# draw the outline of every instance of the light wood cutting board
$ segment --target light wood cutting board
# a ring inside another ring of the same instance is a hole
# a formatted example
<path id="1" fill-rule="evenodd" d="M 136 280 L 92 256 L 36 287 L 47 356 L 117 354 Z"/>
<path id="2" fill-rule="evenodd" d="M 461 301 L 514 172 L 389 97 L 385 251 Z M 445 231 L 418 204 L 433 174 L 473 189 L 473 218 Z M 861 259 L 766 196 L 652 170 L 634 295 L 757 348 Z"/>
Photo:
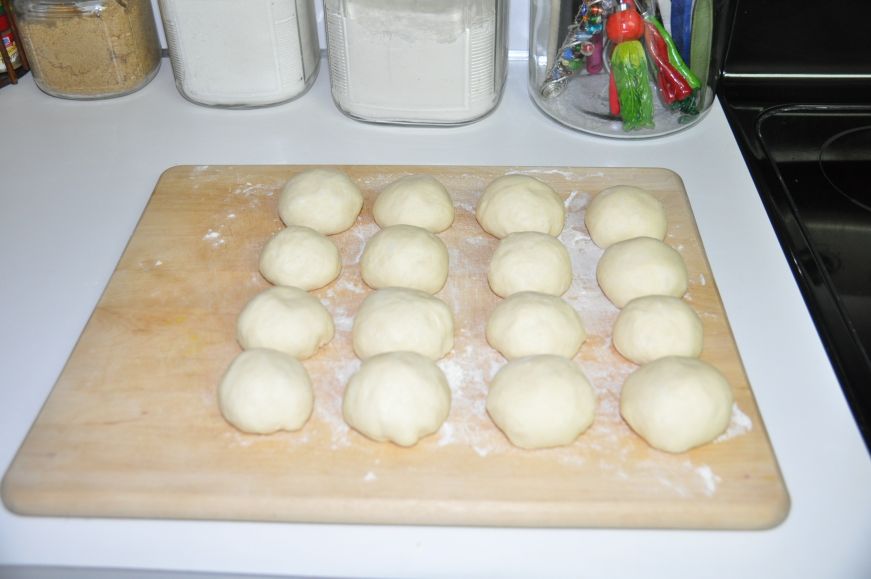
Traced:
<path id="1" fill-rule="evenodd" d="M 271 235 L 282 227 L 276 209 L 280 187 L 304 166 L 173 167 L 163 175 L 116 270 L 57 383 L 3 481 L 3 499 L 9 508 L 21 514 L 86 516 L 409 524 L 705 528 L 767 528 L 780 522 L 789 510 L 789 499 L 742 365 L 679 176 L 664 169 L 341 166 L 363 189 L 367 202 L 354 228 L 336 236 L 345 267 L 338 281 L 315 293 L 333 314 L 338 332 L 332 342 L 304 364 L 314 380 L 316 400 L 313 417 L 301 431 L 263 436 L 241 434 L 222 419 L 216 404 L 216 384 L 239 349 L 234 339 L 236 317 L 246 302 L 268 285 L 258 273 L 259 252 Z M 371 441 L 345 426 L 340 415 L 343 386 L 359 365 L 351 350 L 350 331 L 354 314 L 368 291 L 356 265 L 365 242 L 377 229 L 371 218 L 371 203 L 379 190 L 401 175 L 426 173 L 439 177 L 454 197 L 458 214 L 453 228 L 440 235 L 450 249 L 451 269 L 447 285 L 440 295 L 455 311 L 457 327 L 454 351 L 439 363 L 453 388 L 452 412 L 440 430 L 411 449 Z M 526 173 L 547 182 L 567 200 L 567 225 L 561 237 L 573 256 L 574 282 L 565 297 L 581 313 L 590 336 L 576 359 L 592 382 L 600 399 L 595 422 L 572 446 L 527 452 L 513 448 L 484 411 L 487 383 L 505 361 L 484 341 L 485 322 L 497 301 L 486 283 L 486 268 L 497 241 L 482 231 L 474 218 L 474 206 L 483 188 L 495 177 L 510 172 Z M 583 223 L 584 208 L 595 193 L 616 183 L 642 186 L 664 202 L 670 220 L 666 241 L 681 252 L 691 274 L 687 299 L 704 321 L 705 345 L 702 357 L 726 374 L 737 400 L 729 430 L 714 443 L 676 456 L 651 449 L 624 424 L 619 415 L 619 385 L 634 368 L 611 347 L 610 330 L 618 312 L 603 295 L 595 282 L 595 266 L 602 252 L 589 239 Z"/>

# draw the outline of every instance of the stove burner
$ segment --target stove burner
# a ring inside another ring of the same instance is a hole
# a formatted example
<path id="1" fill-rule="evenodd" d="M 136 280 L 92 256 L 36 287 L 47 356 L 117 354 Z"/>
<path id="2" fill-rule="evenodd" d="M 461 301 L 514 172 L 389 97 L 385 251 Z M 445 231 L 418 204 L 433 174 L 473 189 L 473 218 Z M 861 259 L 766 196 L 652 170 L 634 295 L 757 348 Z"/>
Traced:
<path id="1" fill-rule="evenodd" d="M 853 203 L 871 213 L 871 125 L 843 131 L 830 138 L 822 145 L 819 156 L 819 162 L 822 173 L 833 187 Z"/>
<path id="2" fill-rule="evenodd" d="M 867 257 L 871 243 L 871 147 L 871 106 L 848 106 L 791 104 L 762 109 L 749 109 L 750 115 L 733 117 L 750 124 L 752 131 L 744 129 L 735 133 L 740 137 L 753 136 L 742 144 L 758 187 L 813 318 L 867 445 L 871 451 L 871 260 Z"/>

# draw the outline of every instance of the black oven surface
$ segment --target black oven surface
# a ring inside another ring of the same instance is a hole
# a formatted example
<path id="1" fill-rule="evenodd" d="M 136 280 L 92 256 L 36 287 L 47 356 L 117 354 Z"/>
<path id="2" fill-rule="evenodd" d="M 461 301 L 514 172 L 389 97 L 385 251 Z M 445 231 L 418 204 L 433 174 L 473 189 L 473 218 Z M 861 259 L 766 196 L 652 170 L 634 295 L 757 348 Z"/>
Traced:
<path id="1" fill-rule="evenodd" d="M 795 45 L 794 24 L 786 15 L 778 27 L 762 26 L 776 16 L 779 4 L 739 0 L 735 5 L 733 28 L 718 94 L 744 157 L 869 450 L 871 446 L 871 44 L 862 33 L 844 35 L 847 23 L 831 19 L 815 28 L 813 54 L 783 48 Z M 849 1 L 843 4 L 858 21 L 871 22 L 871 3 Z M 792 16 L 819 4 L 798 0 L 789 4 Z M 764 40 L 761 35 L 764 28 L 769 34 Z"/>
<path id="2" fill-rule="evenodd" d="M 758 140 L 776 182 L 769 191 L 772 208 L 781 215 L 782 240 L 794 263 L 794 270 L 803 286 L 806 299 L 849 399 L 855 416 L 867 440 L 871 403 L 871 239 L 871 140 L 861 146 L 857 135 L 871 135 L 871 108 L 861 109 L 812 106 L 785 106 L 770 109 L 758 117 L 756 127 Z"/>

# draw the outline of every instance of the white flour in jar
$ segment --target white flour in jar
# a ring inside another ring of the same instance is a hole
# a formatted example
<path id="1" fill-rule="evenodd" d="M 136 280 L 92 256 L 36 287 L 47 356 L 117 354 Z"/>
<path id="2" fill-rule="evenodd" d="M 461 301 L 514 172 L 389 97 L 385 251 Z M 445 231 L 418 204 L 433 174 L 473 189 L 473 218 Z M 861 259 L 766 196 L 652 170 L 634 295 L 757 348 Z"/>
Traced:
<path id="1" fill-rule="evenodd" d="M 314 79 L 319 61 L 319 54 L 313 0 L 158 0 L 177 88 L 187 99 L 206 105 L 234 107 L 259 106 L 284 102 L 302 94 Z"/>
<path id="2" fill-rule="evenodd" d="M 333 97 L 340 109 L 351 116 L 370 121 L 430 124 L 451 124 L 467 122 L 478 118 L 493 108 L 498 101 L 504 84 L 506 52 L 503 12 L 505 8 L 503 0 L 449 0 L 422 2 L 418 0 L 325 0 L 330 70 Z"/>

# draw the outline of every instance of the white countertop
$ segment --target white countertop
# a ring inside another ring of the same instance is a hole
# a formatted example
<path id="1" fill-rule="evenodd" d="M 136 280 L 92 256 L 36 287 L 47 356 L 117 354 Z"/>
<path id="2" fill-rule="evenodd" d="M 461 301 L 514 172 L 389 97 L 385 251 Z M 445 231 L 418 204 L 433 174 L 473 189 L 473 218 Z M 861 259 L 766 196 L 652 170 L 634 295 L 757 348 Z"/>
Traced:
<path id="1" fill-rule="evenodd" d="M 111 274 L 162 171 L 179 164 L 396 164 L 649 166 L 670 168 L 682 176 L 739 348 L 792 499 L 791 513 L 778 528 L 760 532 L 727 532 L 616 530 L 547 530 L 272 524 L 182 521 L 73 519 L 22 517 L 0 510 L 0 565 L 47 565 L 276 574 L 364 576 L 546 576 L 563 575 L 647 577 L 871 577 L 871 462 L 719 104 L 697 127 L 662 139 L 629 142 L 589 137 L 561 127 L 538 111 L 527 96 L 525 62 L 512 62 L 506 95 L 494 114 L 470 126 L 443 129 L 373 126 L 347 119 L 332 105 L 325 66 L 312 90 L 297 101 L 268 109 L 241 111 L 214 110 L 187 103 L 176 91 L 166 59 L 157 78 L 140 92 L 120 99 L 94 102 L 63 101 L 41 94 L 28 75 L 19 85 L 0 89 L 0 403 L 0 469 L 5 470 L 52 387 Z M 0 576 L 18 573 L 0 566 Z"/>

